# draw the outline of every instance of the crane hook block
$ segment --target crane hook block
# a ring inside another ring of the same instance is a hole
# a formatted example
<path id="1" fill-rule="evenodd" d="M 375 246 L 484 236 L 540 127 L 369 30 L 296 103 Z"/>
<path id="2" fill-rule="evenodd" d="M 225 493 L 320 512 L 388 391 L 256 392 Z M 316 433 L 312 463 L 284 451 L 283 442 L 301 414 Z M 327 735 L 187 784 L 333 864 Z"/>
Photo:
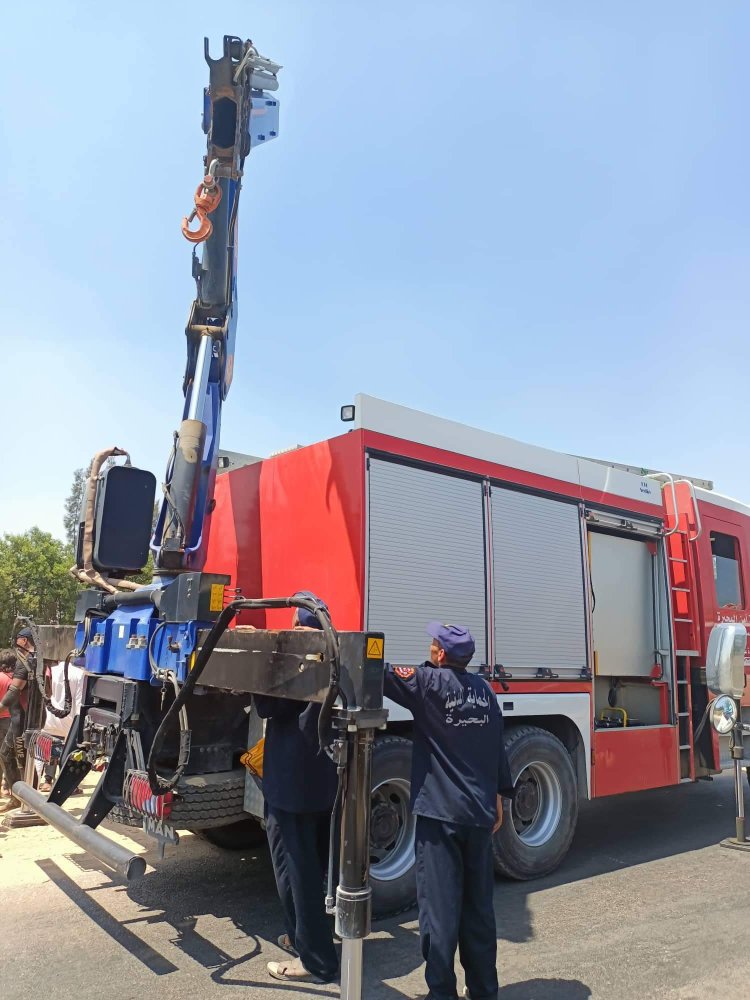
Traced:
<path id="1" fill-rule="evenodd" d="M 207 174 L 197 188 L 194 199 L 195 207 L 188 217 L 183 218 L 181 229 L 184 236 L 189 242 L 196 244 L 201 243 L 209 237 L 212 231 L 213 227 L 208 214 L 214 211 L 221 201 L 222 192 L 214 177 Z M 191 230 L 190 225 L 197 216 L 199 223 L 197 230 Z"/>

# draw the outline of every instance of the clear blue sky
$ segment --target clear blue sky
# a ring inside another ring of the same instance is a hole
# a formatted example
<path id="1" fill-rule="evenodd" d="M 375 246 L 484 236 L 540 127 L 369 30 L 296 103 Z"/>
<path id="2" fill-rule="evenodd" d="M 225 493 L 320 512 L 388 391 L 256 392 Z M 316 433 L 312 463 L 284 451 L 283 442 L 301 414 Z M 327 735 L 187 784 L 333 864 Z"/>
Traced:
<path id="1" fill-rule="evenodd" d="M 337 407 L 362 391 L 553 448 L 710 477 L 724 491 L 750 501 L 744 372 L 750 313 L 750 144 L 748 124 L 750 5 L 742 0 L 606 3 L 578 0 L 409 0 L 283 0 L 104 4 L 48 1 L 7 6 L 0 45 L 0 132 L 4 290 L 1 350 L 4 398 L 0 532 L 39 526 L 62 535 L 61 511 L 73 471 L 101 447 L 117 442 L 160 478 L 180 414 L 185 322 L 193 293 L 189 249 L 178 230 L 202 171 L 201 93 L 208 76 L 201 52 L 205 33 L 217 51 L 224 32 L 252 37 L 262 52 L 281 63 L 281 138 L 250 156 L 241 212 L 239 332 L 234 384 L 225 409 L 223 446 L 260 455 L 341 432 Z"/>

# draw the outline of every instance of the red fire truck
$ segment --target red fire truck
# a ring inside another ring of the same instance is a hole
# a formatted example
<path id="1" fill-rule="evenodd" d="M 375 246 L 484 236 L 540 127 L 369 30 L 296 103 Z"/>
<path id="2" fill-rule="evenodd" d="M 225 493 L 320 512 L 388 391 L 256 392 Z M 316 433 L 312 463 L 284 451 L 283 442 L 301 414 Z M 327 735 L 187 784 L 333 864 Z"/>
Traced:
<path id="1" fill-rule="evenodd" d="M 750 507 L 714 492 L 711 483 L 554 452 L 362 395 L 341 414 L 352 423 L 344 434 L 263 460 L 229 454 L 216 488 L 207 570 L 231 574 L 231 586 L 245 596 L 287 594 L 305 586 L 325 599 L 339 629 L 384 631 L 387 661 L 414 665 L 426 659 L 425 623 L 435 618 L 469 625 L 478 645 L 473 667 L 483 672 L 495 690 L 506 721 L 506 742 L 517 790 L 510 817 L 496 837 L 496 864 L 499 872 L 522 880 L 544 874 L 561 864 L 574 835 L 579 800 L 672 785 L 708 777 L 720 770 L 719 746 L 712 726 L 699 727 L 709 700 L 705 674 L 706 645 L 713 623 L 749 621 Z M 409 810 L 410 718 L 392 705 L 387 730 L 375 745 L 371 850 L 373 887 L 380 911 L 408 902 L 412 897 L 413 823 Z M 272 612 L 244 621 L 269 628 L 288 627 L 288 613 Z M 249 781 L 245 809 L 261 817 L 262 801 Z"/>

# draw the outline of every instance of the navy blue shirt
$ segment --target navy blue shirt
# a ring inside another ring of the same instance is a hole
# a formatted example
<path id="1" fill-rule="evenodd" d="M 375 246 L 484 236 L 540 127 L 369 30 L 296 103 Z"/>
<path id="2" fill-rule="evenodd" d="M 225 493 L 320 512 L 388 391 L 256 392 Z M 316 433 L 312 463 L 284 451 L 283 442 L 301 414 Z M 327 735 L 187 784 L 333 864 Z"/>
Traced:
<path id="1" fill-rule="evenodd" d="M 502 714 L 493 691 L 481 677 L 459 667 L 436 667 L 427 662 L 420 667 L 385 667 L 384 695 L 411 712 L 414 718 L 411 788 L 411 807 L 414 814 L 454 823 L 480 827 L 493 826 L 497 817 L 496 794 L 512 796 L 512 782 L 504 747 Z"/>
<path id="2" fill-rule="evenodd" d="M 254 695 L 254 701 L 259 716 L 267 720 L 264 746 L 262 787 L 265 800 L 271 807 L 295 813 L 330 812 L 335 798 L 337 783 L 336 765 L 319 748 L 317 728 L 321 705 L 268 696 Z"/>

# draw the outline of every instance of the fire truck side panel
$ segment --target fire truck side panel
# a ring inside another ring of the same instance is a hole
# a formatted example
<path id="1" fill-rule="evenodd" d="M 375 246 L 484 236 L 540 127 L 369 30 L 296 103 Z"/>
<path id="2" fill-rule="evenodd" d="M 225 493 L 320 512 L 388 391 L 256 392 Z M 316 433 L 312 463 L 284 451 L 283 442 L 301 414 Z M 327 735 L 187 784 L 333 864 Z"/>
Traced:
<path id="1" fill-rule="evenodd" d="M 354 432 L 307 447 L 296 449 L 216 477 L 216 508 L 213 512 L 206 570 L 231 574 L 230 588 L 238 588 L 244 597 L 281 596 L 307 588 L 325 597 L 338 628 L 356 630 L 362 627 L 362 606 L 364 535 L 363 501 L 364 487 L 364 462 L 360 432 Z M 240 621 L 261 627 L 288 628 L 292 613 L 285 611 L 243 613 Z"/>
<path id="2" fill-rule="evenodd" d="M 253 597 L 263 595 L 259 541 L 261 529 L 259 489 L 264 462 L 258 462 L 218 476 L 215 487 L 215 509 L 208 519 L 209 531 L 206 572 L 230 574 L 230 589 L 239 589 L 245 597 Z M 261 612 L 245 613 L 238 619 L 243 623 L 263 627 L 264 619 Z"/>
<path id="3" fill-rule="evenodd" d="M 311 446 L 290 451 L 263 462 L 260 484 L 261 577 L 264 596 L 283 596 L 303 588 L 324 597 L 339 630 L 359 630 L 362 626 L 362 603 L 364 568 L 364 463 L 361 434 L 355 431 Z M 289 627 L 289 611 L 272 611 L 267 613 L 267 628 Z"/>
<path id="4" fill-rule="evenodd" d="M 661 787 L 678 783 L 679 775 L 678 737 L 676 727 L 672 726 L 608 730 L 596 730 L 593 737 L 594 749 L 593 776 L 594 796 L 598 797 L 632 791 Z"/>

